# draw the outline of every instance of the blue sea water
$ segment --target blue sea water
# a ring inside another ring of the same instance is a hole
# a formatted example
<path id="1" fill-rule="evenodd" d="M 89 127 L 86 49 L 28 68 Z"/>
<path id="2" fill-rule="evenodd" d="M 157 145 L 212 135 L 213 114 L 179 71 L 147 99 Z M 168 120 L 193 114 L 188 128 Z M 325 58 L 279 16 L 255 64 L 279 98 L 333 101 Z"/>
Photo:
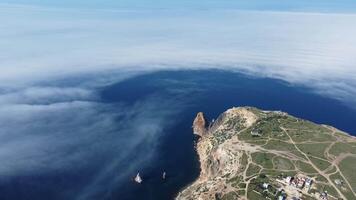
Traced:
<path id="1" fill-rule="evenodd" d="M 252 106 L 267 110 L 280 110 L 317 123 L 328 124 L 350 133 L 356 134 L 356 111 L 339 101 L 319 95 L 309 88 L 292 85 L 276 79 L 254 77 L 242 74 L 219 70 L 189 70 L 185 71 L 160 71 L 136 76 L 105 87 L 97 88 L 100 103 L 115 105 L 124 105 L 128 108 L 137 107 L 144 100 L 148 99 L 155 104 L 161 105 L 150 111 L 152 115 L 161 115 L 163 109 L 172 114 L 167 115 L 172 122 L 161 127 L 163 134 L 156 138 L 155 155 L 139 166 L 131 166 L 139 156 L 146 156 L 139 147 L 130 153 L 130 155 L 113 170 L 108 170 L 106 176 L 114 179 L 120 171 L 128 169 L 129 173 L 120 181 L 112 181 L 113 185 L 108 186 L 106 190 L 93 191 L 92 195 L 86 199 L 144 200 L 171 199 L 183 188 L 196 179 L 199 174 L 199 167 L 198 158 L 194 148 L 196 139 L 192 132 L 192 122 L 197 112 L 203 111 L 208 119 L 216 118 L 227 109 L 236 106 Z M 91 177 L 98 173 L 104 165 L 110 164 L 112 159 L 104 157 L 85 161 L 88 165 L 84 169 L 48 172 L 44 174 L 21 175 L 4 180 L 0 180 L 0 199 L 8 200 L 37 199 L 78 199 L 78 193 L 83 192 L 82 186 L 90 184 Z M 142 174 L 143 184 L 137 184 L 132 181 L 132 177 L 136 175 L 138 170 Z M 101 147 L 106 149 L 108 157 L 120 156 L 120 152 L 116 155 L 110 153 L 110 147 Z M 164 182 L 161 178 L 163 170 L 167 172 L 167 178 Z M 121 123 L 123 119 L 118 116 L 117 123 Z M 122 135 L 113 139 L 124 140 Z M 118 112 L 114 108 L 111 112 Z"/>
<path id="2" fill-rule="evenodd" d="M 311 89 L 291 85 L 283 81 L 266 78 L 256 78 L 238 73 L 216 70 L 208 70 L 204 71 L 163 71 L 137 77 L 113 85 L 105 89 L 102 94 L 105 101 L 125 101 L 131 104 L 146 96 L 159 94 L 161 102 L 176 98 L 176 101 L 184 101 L 183 110 L 177 119 L 177 123 L 170 127 L 160 145 L 158 159 L 143 170 L 143 178 L 148 180 L 139 185 L 129 181 L 111 194 L 112 199 L 169 199 L 174 197 L 178 191 L 194 180 L 199 175 L 199 165 L 194 148 L 194 138 L 191 128 L 192 122 L 197 112 L 203 111 L 209 120 L 214 118 L 229 108 L 239 106 L 252 106 L 267 110 L 280 110 L 305 119 L 318 123 L 328 124 L 351 133 L 356 133 L 356 112 L 338 101 L 315 94 Z M 164 182 L 160 179 L 162 170 L 167 171 L 168 179 Z"/>

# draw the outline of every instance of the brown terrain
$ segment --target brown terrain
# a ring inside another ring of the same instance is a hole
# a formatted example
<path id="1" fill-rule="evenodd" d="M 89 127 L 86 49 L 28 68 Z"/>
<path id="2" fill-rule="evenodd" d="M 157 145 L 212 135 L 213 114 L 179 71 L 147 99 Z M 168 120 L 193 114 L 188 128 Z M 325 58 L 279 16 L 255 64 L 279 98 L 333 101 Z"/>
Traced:
<path id="1" fill-rule="evenodd" d="M 341 199 L 356 199 L 355 193 L 356 189 L 355 176 L 352 169 L 356 161 L 356 138 L 349 135 L 330 126 L 320 125 L 301 119 L 296 118 L 283 112 L 265 111 L 249 107 L 240 107 L 230 109 L 220 115 L 216 121 L 211 123 L 206 120 L 202 112 L 198 113 L 193 123 L 193 132 L 200 137 L 196 147 L 199 157 L 201 168 L 200 176 L 197 180 L 178 194 L 177 199 L 197 200 L 220 199 L 247 199 L 251 200 L 264 199 L 330 199 L 334 200 Z M 295 186 L 293 182 L 285 182 L 290 177 L 296 180 L 301 180 L 302 186 Z M 305 185 L 305 180 L 310 180 L 312 184 Z"/>

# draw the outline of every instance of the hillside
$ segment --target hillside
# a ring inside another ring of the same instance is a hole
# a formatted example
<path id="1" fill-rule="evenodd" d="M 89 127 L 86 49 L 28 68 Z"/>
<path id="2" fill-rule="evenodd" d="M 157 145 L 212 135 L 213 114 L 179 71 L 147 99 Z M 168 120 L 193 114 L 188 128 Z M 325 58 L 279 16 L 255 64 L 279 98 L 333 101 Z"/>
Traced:
<path id="1" fill-rule="evenodd" d="M 178 194 L 177 199 L 203 199 L 247 199 L 251 200 L 264 199 L 356 199 L 356 173 L 352 172 L 356 164 L 356 138 L 332 127 L 324 125 L 318 125 L 308 121 L 294 117 L 282 112 L 264 111 L 249 107 L 231 108 L 220 115 L 218 119 L 209 126 L 202 113 L 198 113 L 193 125 L 194 133 L 200 137 L 196 147 L 200 159 L 201 171 L 199 178 L 193 183 Z"/>

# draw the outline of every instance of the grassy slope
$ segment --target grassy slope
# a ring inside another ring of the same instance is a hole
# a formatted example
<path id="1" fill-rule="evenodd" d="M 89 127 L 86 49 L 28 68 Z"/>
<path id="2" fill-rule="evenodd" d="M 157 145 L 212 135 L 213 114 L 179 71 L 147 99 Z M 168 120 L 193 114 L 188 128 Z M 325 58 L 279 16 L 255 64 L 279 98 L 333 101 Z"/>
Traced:
<path id="1" fill-rule="evenodd" d="M 329 128 L 304 120 L 295 118 L 291 116 L 278 113 L 270 113 L 268 114 L 259 112 L 260 119 L 255 124 L 238 135 L 238 139 L 267 150 L 264 152 L 257 152 L 250 155 L 253 163 L 247 168 L 247 174 L 250 176 L 257 173 L 261 169 L 261 173 L 265 173 L 272 179 L 274 179 L 282 174 L 289 174 L 301 173 L 317 179 L 320 183 L 319 187 L 325 190 L 329 190 L 330 194 L 336 197 L 340 197 L 335 188 L 335 184 L 331 185 L 325 177 L 337 171 L 343 174 L 351 185 L 352 188 L 356 190 L 356 178 L 353 170 L 356 165 L 356 157 L 347 157 L 339 163 L 336 163 L 334 167 L 330 167 L 334 159 L 341 154 L 347 153 L 356 154 L 356 143 L 347 141 L 352 138 Z M 270 150 L 275 150 L 289 153 L 295 155 L 294 159 L 273 154 L 268 152 Z M 350 188 L 345 185 L 341 190 L 347 199 L 355 198 Z M 251 185 L 248 192 L 250 198 L 260 196 L 251 190 Z M 250 134 L 252 130 L 261 132 L 261 136 L 254 136 Z M 329 174 L 320 175 L 316 170 L 326 170 Z M 335 181 L 332 176 L 331 175 L 330 180 Z M 315 167 L 310 164 L 313 163 Z"/>

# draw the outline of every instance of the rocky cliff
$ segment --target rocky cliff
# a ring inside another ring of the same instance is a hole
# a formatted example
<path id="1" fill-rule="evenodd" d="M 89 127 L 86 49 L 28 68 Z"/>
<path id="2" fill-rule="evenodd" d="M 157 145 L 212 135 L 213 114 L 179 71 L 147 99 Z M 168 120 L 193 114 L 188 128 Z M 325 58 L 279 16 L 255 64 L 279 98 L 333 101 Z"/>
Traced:
<path id="1" fill-rule="evenodd" d="M 207 123 L 205 118 L 203 112 L 198 112 L 193 122 L 193 133 L 202 137 L 207 134 L 208 130 Z"/>
<path id="2" fill-rule="evenodd" d="M 352 164 L 356 164 L 356 142 L 355 138 L 336 129 L 328 126 L 318 125 L 311 122 L 293 117 L 281 112 L 264 111 L 249 107 L 231 108 L 225 112 L 212 124 L 208 125 L 203 113 L 198 113 L 193 123 L 193 132 L 201 137 L 196 146 L 201 166 L 201 173 L 197 180 L 178 194 L 177 199 L 199 199 L 203 200 L 212 199 L 275 199 L 279 198 L 290 199 L 294 198 L 301 199 L 317 199 L 325 196 L 329 199 L 355 199 L 356 186 L 354 182 L 355 176 L 349 177 L 352 172 Z M 293 180 L 303 180 L 303 187 L 295 186 L 284 181 L 288 176 Z M 313 183 L 305 187 L 305 180 L 309 180 Z"/>

